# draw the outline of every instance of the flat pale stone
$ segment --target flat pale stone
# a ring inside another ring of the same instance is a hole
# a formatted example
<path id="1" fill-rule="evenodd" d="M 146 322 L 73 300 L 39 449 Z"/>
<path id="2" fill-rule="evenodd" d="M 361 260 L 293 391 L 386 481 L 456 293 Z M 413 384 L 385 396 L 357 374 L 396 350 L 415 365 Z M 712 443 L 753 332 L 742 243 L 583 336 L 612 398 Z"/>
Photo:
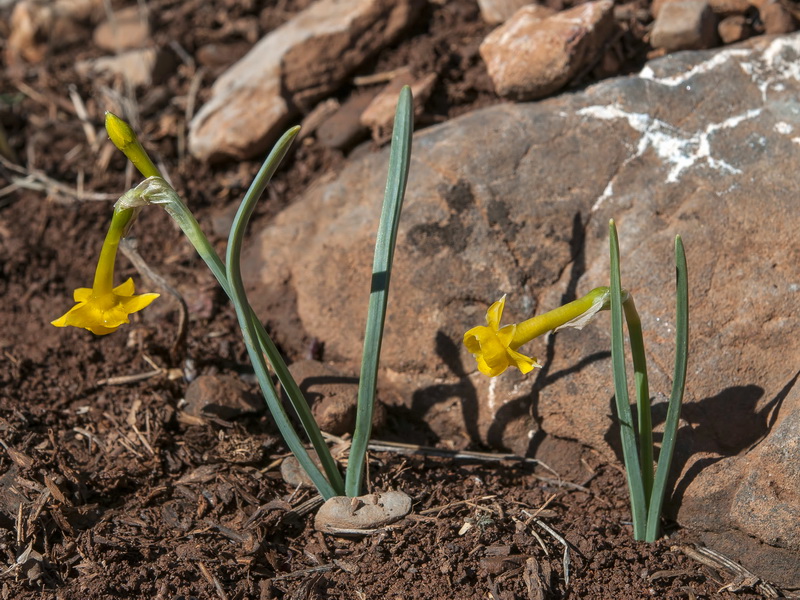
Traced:
<path id="1" fill-rule="evenodd" d="M 734 15 L 724 18 L 718 25 L 718 31 L 721 41 L 725 44 L 729 44 L 737 42 L 748 37 L 751 33 L 751 29 L 747 20 L 743 15 Z"/>
<path id="2" fill-rule="evenodd" d="M 128 82 L 135 86 L 147 86 L 164 79 L 166 75 L 172 71 L 176 63 L 171 53 L 152 48 L 130 50 L 117 55 L 102 57 L 79 62 L 76 66 L 76 70 L 84 77 L 95 76 L 101 74 L 117 75 L 126 78 Z"/>
<path id="3" fill-rule="evenodd" d="M 146 16 L 140 11 L 138 6 L 130 6 L 114 12 L 113 19 L 106 20 L 98 25 L 93 34 L 93 42 L 102 49 L 111 52 L 146 47 L 150 42 L 150 27 Z"/>
<path id="4" fill-rule="evenodd" d="M 509 18 L 518 10 L 524 6 L 532 4 L 531 0 L 478 0 L 479 7 L 483 18 L 487 23 L 494 24 L 503 23 Z"/>
<path id="5" fill-rule="evenodd" d="M 375 530 L 395 522 L 406 516 L 411 510 L 412 500 L 406 493 L 398 491 L 389 491 L 370 494 L 353 498 L 342 496 L 338 496 L 331 498 L 324 503 L 315 516 L 315 528 L 325 533 L 345 535 L 354 535 L 371 533 Z"/>
<path id="6" fill-rule="evenodd" d="M 379 143 L 387 142 L 390 138 L 400 91 L 405 85 L 409 85 L 412 91 L 414 111 L 417 115 L 421 113 L 429 97 L 437 79 L 436 73 L 430 73 L 418 79 L 414 78 L 408 69 L 404 69 L 375 96 L 360 116 L 360 123 L 371 130 L 373 139 Z"/>
<path id="7" fill-rule="evenodd" d="M 38 2 L 34 0 L 22 0 L 12 4 L 13 8 L 8 19 L 9 32 L 5 52 L 6 62 L 11 69 L 16 68 L 20 59 L 33 64 L 42 60 L 47 52 L 56 50 L 85 39 L 87 34 L 82 23 L 102 11 L 102 0 L 57 0 L 53 2 Z"/>

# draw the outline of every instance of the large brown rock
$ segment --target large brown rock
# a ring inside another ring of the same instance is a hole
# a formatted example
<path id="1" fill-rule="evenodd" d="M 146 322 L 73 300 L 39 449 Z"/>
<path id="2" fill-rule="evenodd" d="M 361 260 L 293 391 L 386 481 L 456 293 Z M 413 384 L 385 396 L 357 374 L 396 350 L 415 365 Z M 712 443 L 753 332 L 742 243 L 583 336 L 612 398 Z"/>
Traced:
<path id="1" fill-rule="evenodd" d="M 650 63 L 639 75 L 602 82 L 578 93 L 538 103 L 495 106 L 416 134 L 408 190 L 400 227 L 382 358 L 381 393 L 425 420 L 433 433 L 459 447 L 475 441 L 535 453 L 541 433 L 577 440 L 615 458 L 620 437 L 614 422 L 608 314 L 602 313 L 582 331 L 567 330 L 522 348 L 542 361 L 545 368 L 527 377 L 512 369 L 493 380 L 481 375 L 461 342 L 464 331 L 483 322 L 487 306 L 507 292 L 505 324 L 519 321 L 608 282 L 608 218 L 616 218 L 620 232 L 623 283 L 636 297 L 644 327 L 656 424 L 663 421 L 674 356 L 674 235 L 681 233 L 687 248 L 690 281 L 691 349 L 686 398 L 675 463 L 678 478 L 670 509 L 682 523 L 701 524 L 707 540 L 728 539 L 734 557 L 759 575 L 783 584 L 800 583 L 796 524 L 800 518 L 799 449 L 792 441 L 800 411 L 800 391 L 795 384 L 800 361 L 800 322 L 796 308 L 800 289 L 800 212 L 797 208 L 800 186 L 792 160 L 800 140 L 800 82 L 796 68 L 800 36 L 758 40 L 716 52 L 687 52 Z M 373 249 L 388 158 L 387 151 L 368 155 L 344 168 L 334 181 L 321 182 L 260 230 L 246 260 L 246 279 L 255 283 L 251 299 L 288 346 L 305 335 L 325 341 L 326 358 L 354 371 L 360 359 Z"/>
<path id="2" fill-rule="evenodd" d="M 274 143 L 301 106 L 308 108 L 314 101 L 335 90 L 349 74 L 382 47 L 390 43 L 413 19 L 421 4 L 420 0 L 319 0 L 265 37 L 245 56 L 224 73 L 214 84 L 211 97 L 190 123 L 189 148 L 196 157 L 208 160 L 228 158 L 248 158 L 264 152 Z"/>

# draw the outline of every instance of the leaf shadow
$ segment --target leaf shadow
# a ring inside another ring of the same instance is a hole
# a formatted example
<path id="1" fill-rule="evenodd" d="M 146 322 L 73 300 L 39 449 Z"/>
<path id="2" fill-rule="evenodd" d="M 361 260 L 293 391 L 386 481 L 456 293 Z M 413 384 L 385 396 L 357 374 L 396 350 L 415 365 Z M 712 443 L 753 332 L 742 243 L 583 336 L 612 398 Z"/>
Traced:
<path id="1" fill-rule="evenodd" d="M 764 394 L 764 389 L 754 384 L 727 387 L 718 394 L 682 406 L 681 415 L 682 426 L 678 430 L 675 450 L 667 489 L 672 491 L 665 506 L 670 509 L 670 514 L 676 514 L 690 485 L 704 469 L 724 459 L 751 451 L 765 439 L 774 426 L 784 401 L 800 376 L 799 370 L 777 393 L 774 397 L 757 409 L 758 404 Z M 618 421 L 613 418 L 604 437 L 621 463 L 622 459 Z M 664 424 L 668 403 L 664 401 L 652 405 L 653 426 Z M 680 477 L 691 457 L 699 453 L 716 454 L 698 460 Z M 609 399 L 610 414 L 615 414 L 615 400 L 612 395 Z M 662 433 L 654 433 L 654 443 L 659 444 L 662 438 Z M 637 419 L 636 405 L 632 405 L 635 423 Z M 658 460 L 658 447 L 654 459 Z"/>

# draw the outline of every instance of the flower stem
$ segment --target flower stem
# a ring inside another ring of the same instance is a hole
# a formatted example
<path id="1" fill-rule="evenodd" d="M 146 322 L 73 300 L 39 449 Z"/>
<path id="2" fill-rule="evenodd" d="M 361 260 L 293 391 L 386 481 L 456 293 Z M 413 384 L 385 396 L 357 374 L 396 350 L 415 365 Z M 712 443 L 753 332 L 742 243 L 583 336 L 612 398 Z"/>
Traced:
<path id="1" fill-rule="evenodd" d="M 535 316 L 516 325 L 516 329 L 509 347 L 514 350 L 526 343 L 550 331 L 555 330 L 588 313 L 596 303 L 605 297 L 605 301 L 598 311 L 607 308 L 607 298 L 609 291 L 607 287 L 600 287 L 593 290 L 581 298 L 540 315 Z"/>
<path id="2" fill-rule="evenodd" d="M 226 273 L 231 296 L 250 357 L 269 408 L 285 441 L 324 498 L 341 495 L 344 489 L 344 483 L 317 424 L 303 396 L 270 338 L 259 333 L 264 329 L 248 302 L 241 275 L 240 258 L 245 229 L 257 202 L 271 177 L 285 155 L 300 128 L 295 126 L 282 136 L 265 161 L 247 192 L 236 214 L 229 237 L 226 260 Z M 313 462 L 291 424 L 271 382 L 264 358 L 264 351 L 268 354 L 271 362 L 287 392 L 327 475 L 327 479 Z"/>
<path id="3" fill-rule="evenodd" d="M 119 244 L 129 224 L 135 209 L 115 209 L 99 257 L 94 277 L 93 290 L 95 294 L 107 294 L 112 292 L 116 256 Z"/>

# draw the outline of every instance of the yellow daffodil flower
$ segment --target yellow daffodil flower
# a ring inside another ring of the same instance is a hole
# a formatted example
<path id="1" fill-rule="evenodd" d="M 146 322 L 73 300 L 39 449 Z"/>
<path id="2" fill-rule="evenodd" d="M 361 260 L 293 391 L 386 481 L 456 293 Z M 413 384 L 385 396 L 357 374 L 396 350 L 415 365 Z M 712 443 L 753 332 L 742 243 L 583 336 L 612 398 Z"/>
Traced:
<path id="1" fill-rule="evenodd" d="M 536 316 L 521 323 L 499 327 L 505 303 L 505 296 L 490 306 L 486 316 L 487 326 L 477 326 L 464 333 L 464 344 L 476 359 L 478 368 L 484 374 L 491 377 L 499 375 L 510 366 L 515 366 L 523 373 L 527 373 L 540 366 L 536 358 L 529 357 L 517 351 L 520 346 L 549 331 L 556 331 L 565 327 L 574 327 L 580 330 L 598 312 L 609 308 L 610 289 L 604 286 L 593 290 L 583 297 L 544 314 Z"/>
<path id="2" fill-rule="evenodd" d="M 154 293 L 135 295 L 134 282 L 130 278 L 119 286 L 113 287 L 115 259 L 119 243 L 135 215 L 136 209 L 124 208 L 116 208 L 98 262 L 92 288 L 79 288 L 74 291 L 75 306 L 60 318 L 52 321 L 53 325 L 59 327 L 73 326 L 87 329 L 98 335 L 104 335 L 113 332 L 121 325 L 129 322 L 128 315 L 141 310 L 150 304 L 160 294 Z"/>

